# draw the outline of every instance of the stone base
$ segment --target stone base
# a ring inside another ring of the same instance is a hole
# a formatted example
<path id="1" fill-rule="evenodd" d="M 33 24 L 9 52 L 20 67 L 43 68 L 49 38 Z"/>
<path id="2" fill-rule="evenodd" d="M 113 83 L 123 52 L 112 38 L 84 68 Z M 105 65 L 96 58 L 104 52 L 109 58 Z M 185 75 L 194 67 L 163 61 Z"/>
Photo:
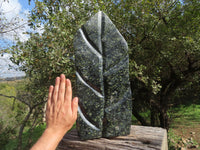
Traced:
<path id="1" fill-rule="evenodd" d="M 126 136 L 120 136 L 113 138 L 109 139 L 103 138 L 91 140 L 83 141 L 81 141 L 77 134 L 77 132 L 75 129 L 70 131 L 64 136 L 57 149 L 60 150 L 139 150 L 168 150 L 167 137 L 167 131 L 164 129 L 156 127 L 136 126 L 132 125 L 131 127 L 131 131 L 130 135 Z"/>

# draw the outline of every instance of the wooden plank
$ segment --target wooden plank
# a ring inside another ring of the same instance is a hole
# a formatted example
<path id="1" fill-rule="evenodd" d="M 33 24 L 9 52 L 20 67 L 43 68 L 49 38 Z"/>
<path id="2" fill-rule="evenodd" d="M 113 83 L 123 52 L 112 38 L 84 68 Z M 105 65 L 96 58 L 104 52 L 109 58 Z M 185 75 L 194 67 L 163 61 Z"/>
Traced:
<path id="1" fill-rule="evenodd" d="M 84 141 L 81 141 L 77 134 L 77 130 L 73 130 L 68 133 L 64 136 L 57 149 L 60 150 L 168 150 L 167 137 L 167 133 L 165 129 L 160 128 L 156 127 L 136 126 L 132 125 L 131 127 L 131 131 L 130 135 L 126 136 L 120 136 L 113 138 L 108 139 L 104 138 L 97 139 Z"/>

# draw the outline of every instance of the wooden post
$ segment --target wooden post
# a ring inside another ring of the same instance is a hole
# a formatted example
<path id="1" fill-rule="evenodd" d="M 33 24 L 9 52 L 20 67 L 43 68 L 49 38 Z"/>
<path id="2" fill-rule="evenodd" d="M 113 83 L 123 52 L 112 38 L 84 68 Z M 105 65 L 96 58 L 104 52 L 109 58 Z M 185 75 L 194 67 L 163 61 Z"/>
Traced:
<path id="1" fill-rule="evenodd" d="M 113 138 L 109 139 L 103 138 L 91 140 L 83 141 L 81 141 L 77 134 L 76 130 L 72 130 L 64 136 L 57 149 L 60 150 L 168 150 L 167 137 L 167 132 L 165 129 L 157 127 L 153 127 L 139 126 L 132 125 L 131 127 L 131 131 L 130 135 L 126 136 L 120 136 Z"/>

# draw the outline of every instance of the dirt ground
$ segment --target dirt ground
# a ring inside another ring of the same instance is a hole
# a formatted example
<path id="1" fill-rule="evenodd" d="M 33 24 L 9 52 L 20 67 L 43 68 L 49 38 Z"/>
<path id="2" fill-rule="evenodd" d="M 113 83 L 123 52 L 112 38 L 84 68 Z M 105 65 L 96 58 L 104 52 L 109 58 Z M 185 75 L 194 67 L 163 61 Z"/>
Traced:
<path id="1" fill-rule="evenodd" d="M 173 131 L 175 135 L 177 135 L 181 138 L 177 144 L 177 148 L 181 150 L 199 150 L 200 148 L 200 124 L 198 124 L 194 123 L 194 124 L 189 126 L 181 125 L 178 126 L 173 128 L 172 131 Z"/>

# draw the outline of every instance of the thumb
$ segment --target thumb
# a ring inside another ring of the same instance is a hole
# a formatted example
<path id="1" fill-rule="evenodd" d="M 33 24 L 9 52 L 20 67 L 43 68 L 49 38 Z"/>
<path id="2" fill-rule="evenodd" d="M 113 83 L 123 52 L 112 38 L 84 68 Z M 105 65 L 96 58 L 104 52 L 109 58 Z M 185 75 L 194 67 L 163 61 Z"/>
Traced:
<path id="1" fill-rule="evenodd" d="M 72 105 L 72 113 L 75 119 L 77 119 L 78 103 L 78 98 L 76 96 L 73 100 Z"/>

